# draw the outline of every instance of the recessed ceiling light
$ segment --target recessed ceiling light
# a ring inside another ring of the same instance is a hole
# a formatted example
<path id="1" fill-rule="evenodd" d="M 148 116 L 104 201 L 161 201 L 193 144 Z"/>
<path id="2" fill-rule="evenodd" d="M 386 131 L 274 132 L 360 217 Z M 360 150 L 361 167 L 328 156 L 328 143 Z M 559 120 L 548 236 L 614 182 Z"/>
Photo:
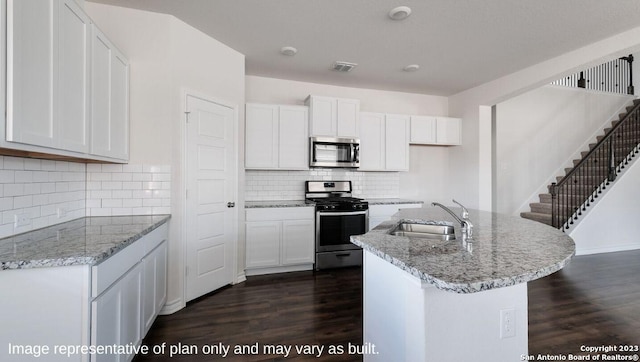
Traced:
<path id="1" fill-rule="evenodd" d="M 289 46 L 285 46 L 280 49 L 281 54 L 288 56 L 293 56 L 297 53 L 297 49 L 294 47 Z"/>
<path id="2" fill-rule="evenodd" d="M 406 72 L 414 72 L 418 70 L 419 70 L 420 66 L 417 64 L 412 64 L 404 67 L 403 70 Z"/>
<path id="3" fill-rule="evenodd" d="M 400 6 L 391 10 L 388 14 L 389 17 L 394 20 L 403 20 L 407 18 L 411 13 L 411 9 L 409 7 L 405 6 Z"/>

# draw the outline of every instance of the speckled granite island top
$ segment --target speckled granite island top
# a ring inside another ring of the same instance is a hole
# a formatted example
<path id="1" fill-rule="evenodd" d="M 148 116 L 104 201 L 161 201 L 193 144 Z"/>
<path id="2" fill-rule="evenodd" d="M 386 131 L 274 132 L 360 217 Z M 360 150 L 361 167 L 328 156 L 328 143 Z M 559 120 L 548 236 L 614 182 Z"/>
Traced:
<path id="1" fill-rule="evenodd" d="M 575 245 L 572 239 L 561 231 L 545 225 L 518 217 L 474 210 L 469 210 L 470 219 L 474 226 L 472 243 L 463 243 L 459 224 L 447 213 L 442 209 L 425 205 L 419 209 L 404 209 L 397 213 L 394 218 L 379 225 L 374 229 L 363 235 L 350 237 L 353 243 L 374 254 L 414 276 L 441 289 L 458 293 L 471 293 L 523 283 L 546 276 L 564 267 L 575 254 Z M 456 240 L 445 242 L 401 236 L 393 236 L 388 233 L 402 221 L 428 223 L 432 221 L 445 221 L 455 226 Z M 460 214 L 460 207 L 450 207 L 455 213 Z"/>
<path id="2" fill-rule="evenodd" d="M 96 264 L 124 248 L 169 220 L 170 215 L 153 215 L 151 216 L 132 216 L 88 217 L 82 218 L 2 239 L 0 239 L 0 270 L 33 268 L 42 267 Z"/>

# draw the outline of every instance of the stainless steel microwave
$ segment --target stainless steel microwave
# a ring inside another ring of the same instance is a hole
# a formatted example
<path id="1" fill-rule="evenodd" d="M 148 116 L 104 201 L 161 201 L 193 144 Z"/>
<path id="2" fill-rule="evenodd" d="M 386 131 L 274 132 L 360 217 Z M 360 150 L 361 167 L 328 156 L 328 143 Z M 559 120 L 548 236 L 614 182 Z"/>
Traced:
<path id="1" fill-rule="evenodd" d="M 310 137 L 310 160 L 309 167 L 351 168 L 358 168 L 360 163 L 359 160 L 359 151 L 360 141 L 356 138 L 341 138 L 319 137 Z"/>

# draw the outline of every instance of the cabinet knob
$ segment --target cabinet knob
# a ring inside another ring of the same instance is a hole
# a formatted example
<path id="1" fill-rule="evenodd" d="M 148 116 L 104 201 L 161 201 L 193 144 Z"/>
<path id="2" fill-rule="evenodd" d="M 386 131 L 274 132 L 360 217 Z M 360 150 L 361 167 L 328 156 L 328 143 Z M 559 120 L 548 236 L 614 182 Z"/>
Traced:
<path id="1" fill-rule="evenodd" d="M 235 207 L 235 202 L 228 202 L 227 205 L 228 208 L 232 208 Z"/>

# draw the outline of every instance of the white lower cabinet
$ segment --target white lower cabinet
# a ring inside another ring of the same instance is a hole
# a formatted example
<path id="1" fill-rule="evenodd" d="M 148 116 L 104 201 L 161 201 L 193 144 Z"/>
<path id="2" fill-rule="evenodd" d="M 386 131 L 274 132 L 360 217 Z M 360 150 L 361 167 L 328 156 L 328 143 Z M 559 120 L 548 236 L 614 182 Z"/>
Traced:
<path id="1" fill-rule="evenodd" d="M 91 310 L 92 317 L 91 330 L 91 344 L 97 346 L 104 346 L 113 345 L 124 346 L 129 344 L 138 346 L 141 342 L 141 328 L 142 276 L 142 265 L 138 263 L 120 279 L 101 295 L 93 300 Z M 124 355 L 96 354 L 91 357 L 91 361 L 130 361 L 134 355 Z"/>
<path id="2" fill-rule="evenodd" d="M 403 204 L 397 204 L 369 205 L 369 230 L 371 230 L 381 223 L 389 219 L 396 213 L 401 209 L 410 208 L 420 208 L 424 205 L 421 203 L 405 203 Z"/>
<path id="3" fill-rule="evenodd" d="M 11 293 L 0 293 L 0 307 L 5 312 L 2 321 L 6 328 L 0 328 L 0 341 L 23 346 L 47 346 L 52 350 L 43 358 L 47 361 L 131 361 L 135 355 L 72 353 L 69 357 L 65 354 L 53 354 L 54 346 L 139 346 L 149 327 L 166 301 L 167 261 L 167 247 L 168 225 L 165 223 L 97 265 L 80 265 L 9 270 L 0 271 L 0 289 Z M 0 361 L 32 361 L 37 358 L 30 354 L 14 354 L 6 346 L 0 349 Z"/>
<path id="4" fill-rule="evenodd" d="M 91 303 L 91 344 L 96 345 L 131 345 L 138 346 L 154 321 L 166 299 L 167 261 L 167 224 L 156 229 L 104 262 L 93 267 L 92 276 L 93 280 L 92 293 L 95 297 Z M 135 355 L 105 355 L 95 354 L 90 361 L 130 361 Z"/>
<path id="5" fill-rule="evenodd" d="M 291 207 L 287 208 L 255 208 L 246 210 L 246 275 L 253 275 L 302 270 L 312 270 L 314 261 L 315 216 L 314 207 Z"/>

